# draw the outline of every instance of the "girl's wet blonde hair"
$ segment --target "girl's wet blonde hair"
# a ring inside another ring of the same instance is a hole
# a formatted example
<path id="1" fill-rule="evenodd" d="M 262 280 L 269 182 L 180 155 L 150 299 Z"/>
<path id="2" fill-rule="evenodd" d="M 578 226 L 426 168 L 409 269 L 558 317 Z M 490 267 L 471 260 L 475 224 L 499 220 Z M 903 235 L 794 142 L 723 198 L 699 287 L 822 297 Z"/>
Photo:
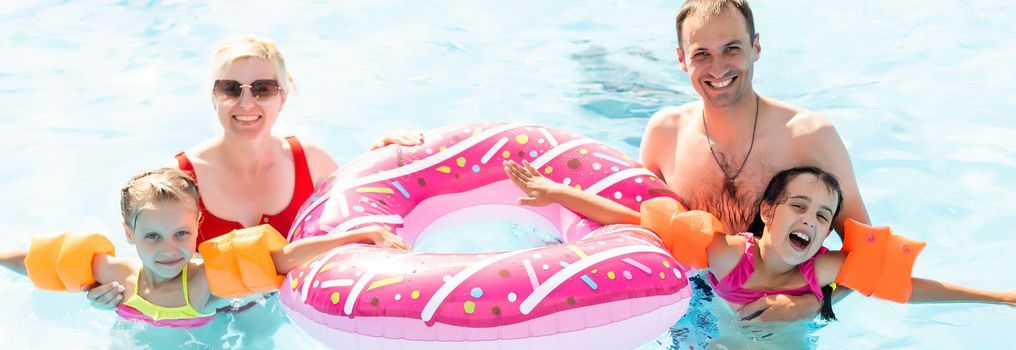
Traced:
<path id="1" fill-rule="evenodd" d="M 165 167 L 144 172 L 132 177 L 121 190 L 121 206 L 124 223 L 129 229 L 134 230 L 140 209 L 149 204 L 161 201 L 183 201 L 193 204 L 196 212 L 200 220 L 199 202 L 199 193 L 195 182 L 190 176 L 178 169 Z"/>
<path id="2" fill-rule="evenodd" d="M 275 43 L 269 40 L 247 35 L 230 38 L 220 43 L 215 51 L 212 61 L 208 92 L 212 93 L 211 84 L 222 77 L 225 72 L 234 61 L 245 58 L 258 58 L 269 64 L 273 68 L 275 75 L 283 94 L 287 95 L 293 88 L 292 79 L 288 72 L 282 55 Z"/>

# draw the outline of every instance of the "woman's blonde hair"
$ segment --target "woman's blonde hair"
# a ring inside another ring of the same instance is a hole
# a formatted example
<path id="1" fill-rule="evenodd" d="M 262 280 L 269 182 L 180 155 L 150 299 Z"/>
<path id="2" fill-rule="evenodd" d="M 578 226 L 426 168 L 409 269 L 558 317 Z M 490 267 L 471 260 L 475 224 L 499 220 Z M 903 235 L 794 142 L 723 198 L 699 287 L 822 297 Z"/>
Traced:
<path id="1" fill-rule="evenodd" d="M 146 205 L 161 201 L 185 201 L 193 204 L 200 220 L 199 199 L 199 193 L 195 182 L 190 176 L 178 169 L 172 168 L 159 168 L 138 174 L 131 178 L 121 190 L 121 206 L 124 223 L 129 229 L 134 230 L 140 209 Z"/>
<path id="2" fill-rule="evenodd" d="M 219 44 L 213 56 L 211 68 L 211 77 L 208 90 L 211 94 L 211 84 L 216 80 L 220 79 L 229 66 L 236 60 L 246 58 L 258 58 L 263 60 L 273 68 L 283 94 L 287 95 L 293 87 L 292 79 L 288 72 L 282 55 L 275 43 L 269 40 L 247 35 L 230 38 Z"/>

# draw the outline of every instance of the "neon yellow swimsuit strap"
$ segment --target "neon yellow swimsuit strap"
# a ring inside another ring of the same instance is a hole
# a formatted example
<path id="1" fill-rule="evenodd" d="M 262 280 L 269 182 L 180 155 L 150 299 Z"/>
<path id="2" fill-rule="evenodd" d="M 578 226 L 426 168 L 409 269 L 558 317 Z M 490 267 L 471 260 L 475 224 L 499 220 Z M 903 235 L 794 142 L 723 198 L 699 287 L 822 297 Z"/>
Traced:
<path id="1" fill-rule="evenodd" d="M 188 277 L 189 261 L 186 261 L 182 271 L 182 288 L 185 301 L 185 306 L 190 307 L 196 311 L 198 310 L 192 306 L 189 300 Z"/>

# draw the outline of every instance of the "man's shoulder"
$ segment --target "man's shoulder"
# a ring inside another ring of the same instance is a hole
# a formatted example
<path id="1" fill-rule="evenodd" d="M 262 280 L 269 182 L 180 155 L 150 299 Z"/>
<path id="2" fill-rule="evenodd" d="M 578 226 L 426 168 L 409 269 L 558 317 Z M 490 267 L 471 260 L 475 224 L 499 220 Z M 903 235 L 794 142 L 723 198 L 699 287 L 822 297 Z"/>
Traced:
<path id="1" fill-rule="evenodd" d="M 835 132 L 834 126 L 829 119 L 818 113 L 777 100 L 771 100 L 771 104 L 777 111 L 778 117 L 782 119 L 785 127 L 794 138 L 809 138 L 813 136 L 828 136 L 830 132 Z"/>
<path id="2" fill-rule="evenodd" d="M 666 128 L 664 129 L 678 128 L 687 122 L 690 117 L 696 115 L 702 110 L 702 101 L 694 101 L 678 106 L 671 106 L 662 108 L 651 116 L 647 128 L 653 129 L 658 128 Z"/>

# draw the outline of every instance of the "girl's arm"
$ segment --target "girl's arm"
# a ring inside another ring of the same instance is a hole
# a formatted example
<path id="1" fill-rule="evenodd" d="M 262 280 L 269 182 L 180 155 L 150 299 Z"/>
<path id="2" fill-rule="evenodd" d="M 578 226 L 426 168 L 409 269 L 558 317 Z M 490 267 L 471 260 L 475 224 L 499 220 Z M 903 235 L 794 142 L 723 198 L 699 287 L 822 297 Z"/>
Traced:
<path id="1" fill-rule="evenodd" d="M 18 250 L 20 251 L 0 252 L 0 265 L 22 275 L 27 275 L 27 272 L 24 261 L 28 251 Z"/>
<path id="2" fill-rule="evenodd" d="M 92 269 L 94 279 L 101 284 L 107 284 L 113 282 L 117 282 L 122 285 L 126 276 L 130 275 L 131 271 L 128 260 L 118 258 L 105 254 L 95 254 L 92 259 Z M 25 259 L 28 251 L 20 250 L 19 251 L 5 252 L 0 253 L 0 265 L 22 275 L 27 276 L 27 269 L 25 263 Z"/>
<path id="3" fill-rule="evenodd" d="M 982 303 L 1007 304 L 1016 306 L 1016 290 L 1012 290 L 1004 292 L 981 290 L 933 280 L 913 277 L 912 280 L 912 293 L 908 303 L 961 303 L 965 302 L 974 303 Z"/>
<path id="4" fill-rule="evenodd" d="M 271 254 L 278 274 L 283 275 L 313 258 L 335 247 L 347 244 L 360 242 L 371 243 L 380 247 L 408 250 L 408 246 L 402 239 L 382 228 L 375 226 L 350 231 L 340 234 L 334 234 L 311 237 L 302 239 L 287 245 L 280 250 L 272 251 Z"/>
<path id="5" fill-rule="evenodd" d="M 912 291 L 907 303 L 994 303 L 1008 304 L 1016 306 L 1016 289 L 1004 292 L 981 290 L 943 282 L 927 279 L 911 277 Z M 834 282 L 846 257 L 846 252 L 835 251 L 824 254 L 816 258 L 816 276 L 821 286 Z"/>
<path id="6" fill-rule="evenodd" d="M 567 185 L 560 184 L 543 176 L 526 161 L 521 164 L 509 160 L 505 165 L 505 170 L 509 177 L 527 196 L 519 199 L 519 204 L 535 206 L 543 206 L 553 203 L 558 203 L 602 225 L 615 224 L 640 224 L 639 213 L 620 204 L 592 193 L 586 192 Z"/>

